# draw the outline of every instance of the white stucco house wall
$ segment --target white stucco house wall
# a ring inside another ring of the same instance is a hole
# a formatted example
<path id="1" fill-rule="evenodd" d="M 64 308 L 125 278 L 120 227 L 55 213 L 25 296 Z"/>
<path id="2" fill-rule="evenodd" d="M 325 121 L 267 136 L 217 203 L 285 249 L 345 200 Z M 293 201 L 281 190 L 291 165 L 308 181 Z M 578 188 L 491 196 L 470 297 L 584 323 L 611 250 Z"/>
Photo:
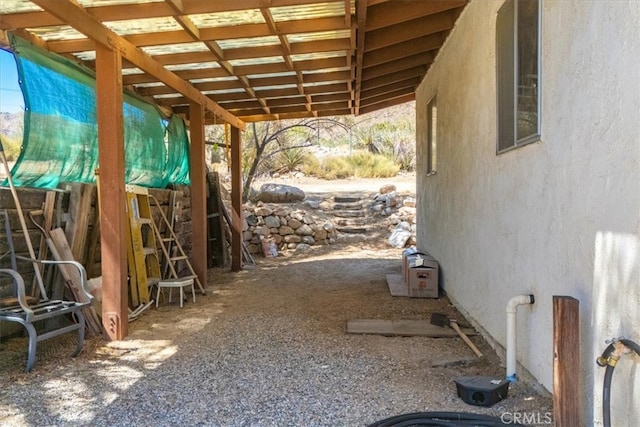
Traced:
<path id="1" fill-rule="evenodd" d="M 506 0 L 472 0 L 466 7 L 416 93 L 417 149 L 418 246 L 438 259 L 442 272 L 441 285 L 449 297 L 502 354 L 506 336 L 506 304 L 516 294 L 535 294 L 535 303 L 517 309 L 517 347 L 518 377 L 531 377 L 549 391 L 553 391 L 553 333 L 552 296 L 564 294 L 580 300 L 581 377 L 576 380 L 576 393 L 580 393 L 585 425 L 602 425 L 602 390 L 604 369 L 594 363 L 611 338 L 624 337 L 640 343 L 640 1 L 540 0 L 539 111 L 539 137 L 532 143 L 498 153 L 497 16 Z M 612 388 L 612 426 L 640 425 L 640 357 L 622 357 L 615 370 Z M 433 100 L 437 108 L 435 172 L 430 174 L 429 104 Z"/>

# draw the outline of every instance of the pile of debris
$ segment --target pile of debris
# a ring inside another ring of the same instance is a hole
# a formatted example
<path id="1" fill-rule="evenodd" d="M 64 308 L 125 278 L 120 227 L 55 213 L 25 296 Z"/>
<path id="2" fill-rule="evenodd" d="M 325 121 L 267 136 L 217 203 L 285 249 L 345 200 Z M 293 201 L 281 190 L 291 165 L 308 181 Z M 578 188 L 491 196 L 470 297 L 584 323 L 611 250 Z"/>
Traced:
<path id="1" fill-rule="evenodd" d="M 375 215 L 379 215 L 388 217 L 389 224 L 388 228 L 391 233 L 389 238 L 389 242 L 393 247 L 400 248 L 416 245 L 416 202 L 414 197 L 398 194 L 396 188 L 393 184 L 389 184 L 380 188 L 379 192 L 374 196 L 374 200 L 370 207 L 370 211 Z"/>

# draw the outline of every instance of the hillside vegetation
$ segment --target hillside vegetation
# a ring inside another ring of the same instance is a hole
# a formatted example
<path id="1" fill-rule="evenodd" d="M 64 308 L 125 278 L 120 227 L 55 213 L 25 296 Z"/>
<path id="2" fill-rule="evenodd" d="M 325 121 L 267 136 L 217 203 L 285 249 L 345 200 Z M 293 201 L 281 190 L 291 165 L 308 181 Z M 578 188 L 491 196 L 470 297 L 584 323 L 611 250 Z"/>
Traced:
<path id="1" fill-rule="evenodd" d="M 243 134 L 243 171 L 246 181 L 249 176 L 276 176 L 289 173 L 301 173 L 319 178 L 330 179 L 351 177 L 370 178 L 395 176 L 399 171 L 413 171 L 415 167 L 415 102 L 410 102 L 361 116 L 346 116 L 274 122 L 248 123 L 247 130 Z M 17 159 L 22 143 L 24 120 L 24 112 L 10 113 L 2 112 L 0 116 L 0 133 L 7 158 L 11 161 Z M 223 125 L 206 127 L 207 151 L 207 163 L 214 170 L 224 165 L 229 157 L 225 147 L 228 137 Z"/>
<path id="2" fill-rule="evenodd" d="M 399 171 L 412 172 L 415 167 L 415 102 L 410 102 L 361 116 L 326 117 L 317 119 L 285 120 L 278 122 L 249 123 L 243 137 L 243 170 L 245 185 L 249 186 L 254 177 L 275 176 L 290 173 L 301 173 L 319 178 L 330 179 L 351 177 L 370 178 L 395 176 Z M 223 126 L 207 126 L 206 133 L 209 166 L 215 169 L 228 161 L 228 155 L 224 148 L 228 140 Z"/>

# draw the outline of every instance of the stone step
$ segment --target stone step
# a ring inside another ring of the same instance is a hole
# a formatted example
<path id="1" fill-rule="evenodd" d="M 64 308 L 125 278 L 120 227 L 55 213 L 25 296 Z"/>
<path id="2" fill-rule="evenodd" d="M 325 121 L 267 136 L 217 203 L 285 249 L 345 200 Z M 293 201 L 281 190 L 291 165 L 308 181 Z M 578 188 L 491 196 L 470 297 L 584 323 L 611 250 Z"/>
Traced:
<path id="1" fill-rule="evenodd" d="M 366 215 L 366 211 L 362 210 L 336 210 L 332 211 L 333 216 L 344 218 L 350 218 L 365 217 Z"/>
<path id="2" fill-rule="evenodd" d="M 361 197 L 357 197 L 339 196 L 334 196 L 334 202 L 337 203 L 352 203 L 359 202 L 363 199 Z"/>
<path id="3" fill-rule="evenodd" d="M 363 217 L 357 217 L 355 218 L 337 218 L 333 221 L 336 226 L 350 227 L 357 226 L 363 226 L 367 224 L 367 220 Z"/>
<path id="4" fill-rule="evenodd" d="M 331 205 L 333 210 L 358 210 L 363 209 L 364 202 L 363 204 L 362 200 L 357 202 L 347 203 L 335 203 Z"/>
<path id="5" fill-rule="evenodd" d="M 365 234 L 369 232 L 370 228 L 366 227 L 335 227 L 338 232 L 349 234 Z"/>

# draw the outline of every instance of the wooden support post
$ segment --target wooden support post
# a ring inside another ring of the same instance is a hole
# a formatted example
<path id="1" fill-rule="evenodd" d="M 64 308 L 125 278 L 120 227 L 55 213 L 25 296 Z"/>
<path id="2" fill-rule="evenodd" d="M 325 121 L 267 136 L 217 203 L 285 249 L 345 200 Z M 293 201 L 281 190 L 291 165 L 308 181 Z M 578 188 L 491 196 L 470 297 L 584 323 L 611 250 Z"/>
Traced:
<path id="1" fill-rule="evenodd" d="M 96 56 L 98 131 L 100 178 L 100 213 L 102 277 L 102 321 L 105 338 L 109 340 L 122 340 L 128 335 L 128 293 L 127 270 L 125 186 L 124 180 L 125 172 L 123 113 L 123 92 L 121 72 L 122 59 L 118 50 L 96 43 Z"/>
<path id="2" fill-rule="evenodd" d="M 231 126 L 231 196 L 232 208 L 231 217 L 232 221 L 231 234 L 231 270 L 235 272 L 242 270 L 242 195 L 243 191 L 242 176 L 241 172 L 242 168 L 241 161 L 241 144 L 240 129 Z"/>
<path id="3" fill-rule="evenodd" d="M 206 176 L 204 122 L 204 106 L 193 102 L 190 105 L 190 165 L 191 199 L 192 237 L 192 245 L 191 264 L 201 283 L 205 288 L 207 283 L 207 222 L 206 199 Z"/>
<path id="4" fill-rule="evenodd" d="M 580 367 L 579 300 L 566 296 L 553 296 L 553 339 L 554 349 L 553 416 L 556 427 L 569 427 L 582 425 L 580 399 L 581 395 L 580 380 Z"/>

